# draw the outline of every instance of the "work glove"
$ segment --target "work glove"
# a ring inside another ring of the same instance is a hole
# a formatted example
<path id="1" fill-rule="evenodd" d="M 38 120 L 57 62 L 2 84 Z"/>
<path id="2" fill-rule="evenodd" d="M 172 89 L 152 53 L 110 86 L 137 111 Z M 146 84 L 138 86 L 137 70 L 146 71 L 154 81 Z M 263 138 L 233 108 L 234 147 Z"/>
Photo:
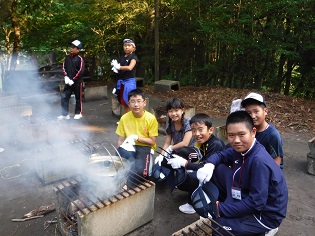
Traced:
<path id="1" fill-rule="evenodd" d="M 115 67 L 111 67 L 113 68 L 111 69 L 114 73 L 118 73 L 118 71 Z"/>
<path id="2" fill-rule="evenodd" d="M 136 151 L 134 146 L 135 144 L 136 143 L 132 140 L 128 140 L 128 138 L 124 140 L 124 142 L 119 146 L 122 148 L 126 150 L 127 151 L 135 152 Z"/>
<path id="3" fill-rule="evenodd" d="M 164 158 L 165 157 L 161 154 L 159 155 L 155 158 L 155 164 L 158 163 L 160 167 L 162 162 Z"/>
<path id="4" fill-rule="evenodd" d="M 69 78 L 69 83 L 68 81 L 69 86 L 72 86 L 74 83 L 74 81 L 70 79 Z"/>
<path id="5" fill-rule="evenodd" d="M 209 181 L 210 181 L 211 177 L 212 177 L 215 166 L 211 163 L 209 163 L 205 164 L 203 168 L 198 169 L 197 173 L 197 177 L 200 183 L 205 183 Z"/>
<path id="6" fill-rule="evenodd" d="M 133 134 L 132 134 L 125 139 L 128 140 L 128 142 L 133 143 L 133 145 L 135 145 L 135 141 L 138 140 L 139 137 L 137 135 Z"/>
<path id="7" fill-rule="evenodd" d="M 171 145 L 166 149 L 164 154 L 166 158 L 171 158 L 171 155 L 173 150 L 172 149 L 172 145 Z"/>
<path id="8" fill-rule="evenodd" d="M 71 79 L 67 76 L 64 77 L 65 84 L 68 84 L 70 80 Z"/>
<path id="9" fill-rule="evenodd" d="M 168 159 L 167 163 L 172 166 L 173 169 L 177 169 L 182 167 L 186 167 L 185 166 L 187 162 L 187 160 L 182 157 L 179 156 L 175 154 L 171 156 L 173 156 L 173 158 Z"/>
<path id="10" fill-rule="evenodd" d="M 118 60 L 113 59 L 115 60 L 112 60 L 111 65 L 112 66 L 117 70 L 120 70 L 120 64 L 116 61 Z"/>

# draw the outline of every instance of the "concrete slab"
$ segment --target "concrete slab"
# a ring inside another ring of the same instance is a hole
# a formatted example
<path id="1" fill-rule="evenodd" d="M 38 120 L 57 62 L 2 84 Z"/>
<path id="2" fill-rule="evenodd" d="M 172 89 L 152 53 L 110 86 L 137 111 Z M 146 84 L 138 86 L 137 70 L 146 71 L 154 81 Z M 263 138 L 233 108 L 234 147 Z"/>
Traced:
<path id="1" fill-rule="evenodd" d="M 107 91 L 107 86 L 95 86 L 91 87 L 87 86 L 84 90 L 84 97 L 85 101 L 89 101 L 103 99 L 107 99 L 108 96 Z"/>
<path id="2" fill-rule="evenodd" d="M 179 81 L 167 80 L 159 80 L 161 81 L 156 81 L 154 84 L 156 93 L 157 92 L 165 92 L 173 90 L 178 90 L 180 89 L 180 85 Z"/>

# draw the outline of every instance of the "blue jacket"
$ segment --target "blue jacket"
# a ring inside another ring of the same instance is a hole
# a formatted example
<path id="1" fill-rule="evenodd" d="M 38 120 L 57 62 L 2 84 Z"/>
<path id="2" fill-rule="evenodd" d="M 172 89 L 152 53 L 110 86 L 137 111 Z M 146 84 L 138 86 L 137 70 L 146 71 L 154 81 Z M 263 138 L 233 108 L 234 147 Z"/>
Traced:
<path id="1" fill-rule="evenodd" d="M 288 198 L 288 191 L 286 182 L 282 171 L 263 146 L 256 140 L 253 146 L 244 157 L 232 148 L 225 149 L 212 155 L 207 158 L 206 162 L 216 165 L 223 163 L 232 166 L 232 170 L 234 174 L 234 184 L 233 186 L 241 188 L 241 200 L 230 199 L 219 203 L 219 209 L 220 215 L 229 218 L 238 217 L 253 214 L 263 222 L 272 227 L 277 227 L 285 217 L 286 213 Z M 226 181 L 233 181 L 231 179 Z"/>

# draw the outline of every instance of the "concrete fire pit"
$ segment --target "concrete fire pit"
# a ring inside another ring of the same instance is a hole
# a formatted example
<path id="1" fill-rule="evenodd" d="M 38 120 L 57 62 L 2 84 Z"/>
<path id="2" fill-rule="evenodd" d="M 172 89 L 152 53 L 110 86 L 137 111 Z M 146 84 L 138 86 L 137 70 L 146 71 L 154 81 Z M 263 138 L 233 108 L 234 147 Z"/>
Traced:
<path id="1" fill-rule="evenodd" d="M 308 173 L 313 174 L 311 175 L 315 175 L 315 137 L 312 138 L 312 139 L 308 141 L 308 146 L 309 144 L 310 151 L 307 155 L 307 167 Z"/>

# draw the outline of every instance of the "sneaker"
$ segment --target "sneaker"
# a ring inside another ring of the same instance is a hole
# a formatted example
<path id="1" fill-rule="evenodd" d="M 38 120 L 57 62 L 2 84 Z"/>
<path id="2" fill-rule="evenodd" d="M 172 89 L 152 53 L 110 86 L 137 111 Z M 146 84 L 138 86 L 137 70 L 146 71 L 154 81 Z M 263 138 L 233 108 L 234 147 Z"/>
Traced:
<path id="1" fill-rule="evenodd" d="M 68 115 L 65 116 L 61 115 L 57 117 L 57 119 L 62 120 L 66 119 L 66 120 L 70 119 L 70 116 Z"/>
<path id="2" fill-rule="evenodd" d="M 180 211 L 186 214 L 192 214 L 196 213 L 196 212 L 192 206 L 193 205 L 191 205 L 187 203 L 182 205 L 179 207 L 179 209 Z"/>
<path id="3" fill-rule="evenodd" d="M 74 119 L 78 119 L 82 118 L 82 114 L 76 114 L 74 117 Z"/>
<path id="4" fill-rule="evenodd" d="M 278 231 L 278 227 L 274 229 L 273 229 L 266 233 L 265 232 L 265 236 L 272 236 L 276 235 L 276 234 Z"/>

